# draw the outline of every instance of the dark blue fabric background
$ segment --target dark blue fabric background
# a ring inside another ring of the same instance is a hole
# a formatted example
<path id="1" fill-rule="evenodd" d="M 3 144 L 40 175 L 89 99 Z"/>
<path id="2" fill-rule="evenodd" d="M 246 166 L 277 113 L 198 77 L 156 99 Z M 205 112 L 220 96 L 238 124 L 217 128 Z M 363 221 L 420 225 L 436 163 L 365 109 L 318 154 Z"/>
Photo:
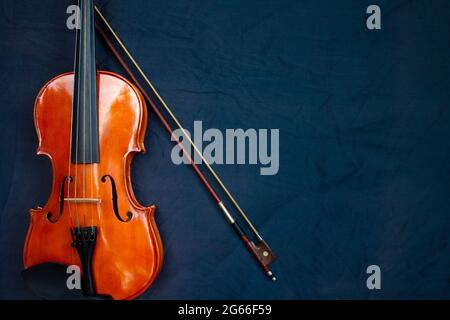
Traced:
<path id="1" fill-rule="evenodd" d="M 366 8 L 374 1 L 284 1 L 230 0 L 212 1 L 113 0 L 97 2 L 187 128 L 192 130 L 193 120 L 204 120 L 204 128 L 280 128 L 280 170 L 277 176 L 259 176 L 259 166 L 214 166 L 280 258 L 272 267 L 279 277 L 275 284 L 267 280 L 221 216 L 216 206 L 187 166 L 175 166 L 170 162 L 171 141 L 151 112 L 146 140 L 148 154 L 138 156 L 132 166 L 134 190 L 141 203 L 158 205 L 157 222 L 165 247 L 165 262 L 161 274 L 142 299 L 241 299 L 450 298 L 450 115 L 449 104 L 450 58 L 450 1 L 376 1 L 382 11 L 382 31 L 370 31 L 365 28 Z M 37 141 L 33 123 L 33 104 L 38 91 L 52 77 L 72 69 L 74 33 L 65 28 L 67 0 L 2 0 L 0 4 L 0 136 L 1 154 L 0 207 L 0 298 L 35 298 L 21 281 L 22 249 L 27 228 L 29 208 L 45 204 L 51 187 L 51 170 L 47 158 L 35 156 Z M 382 268 L 382 291 L 369 291 L 366 287 L 366 267 L 373 263 Z M 124 74 L 109 52 L 98 41 L 97 58 L 100 68 Z"/>

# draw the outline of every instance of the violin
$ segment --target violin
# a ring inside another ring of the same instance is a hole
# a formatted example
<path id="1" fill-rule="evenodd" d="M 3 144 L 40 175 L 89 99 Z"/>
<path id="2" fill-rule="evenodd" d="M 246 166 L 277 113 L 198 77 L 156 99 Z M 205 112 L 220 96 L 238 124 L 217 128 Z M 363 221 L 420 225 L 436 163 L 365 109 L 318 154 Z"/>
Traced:
<path id="1" fill-rule="evenodd" d="M 30 223 L 26 237 L 23 254 L 25 269 L 48 263 L 79 267 L 82 273 L 82 291 L 85 296 L 107 296 L 113 299 L 132 299 L 144 292 L 152 283 L 160 271 L 163 259 L 163 249 L 161 239 L 154 218 L 155 206 L 145 207 L 138 203 L 133 193 L 130 176 L 130 164 L 136 153 L 145 151 L 144 138 L 147 125 L 147 112 L 145 100 L 137 87 L 119 75 L 109 72 L 96 70 L 95 53 L 94 0 L 80 0 L 80 26 L 76 35 L 75 71 L 60 75 L 48 82 L 39 92 L 34 108 L 34 121 L 39 143 L 37 154 L 47 156 L 51 162 L 53 176 L 51 193 L 46 206 L 30 211 Z"/>

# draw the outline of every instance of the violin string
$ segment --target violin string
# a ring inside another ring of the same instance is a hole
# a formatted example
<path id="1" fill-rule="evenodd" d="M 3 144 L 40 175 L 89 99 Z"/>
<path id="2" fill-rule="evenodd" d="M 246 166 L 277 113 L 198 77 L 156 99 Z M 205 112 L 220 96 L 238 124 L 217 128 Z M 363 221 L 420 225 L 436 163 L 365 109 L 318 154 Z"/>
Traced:
<path id="1" fill-rule="evenodd" d="M 70 128 L 69 147 L 68 168 L 68 181 L 67 186 L 68 184 L 67 196 L 68 200 L 70 197 L 70 191 L 72 183 L 70 182 L 71 176 L 71 168 L 72 146 L 73 124 L 73 107 L 74 109 L 73 99 L 75 99 L 75 93 L 73 93 L 72 100 L 71 110 L 70 123 Z M 75 29 L 75 41 L 74 52 L 75 50 L 74 59 L 73 69 L 74 71 L 74 90 L 75 88 L 75 79 L 77 52 L 78 31 L 79 30 Z M 73 219 L 71 211 L 71 203 L 67 201 L 68 210 L 71 223 L 73 223 Z"/>
<path id="2" fill-rule="evenodd" d="M 90 197 L 94 199 L 93 188 L 94 170 L 93 155 L 92 153 L 93 149 L 93 145 L 92 122 L 92 105 L 96 100 L 98 95 L 91 93 L 90 100 L 89 121 L 90 143 L 90 169 L 91 167 L 90 174 Z M 94 46 L 92 46 L 92 52 L 94 59 L 94 64 L 95 66 L 95 33 L 89 30 L 94 38 L 91 41 L 91 46 L 94 41 Z M 93 208 L 95 207 L 91 205 L 90 208 L 91 221 L 92 233 L 94 229 L 94 215 Z M 91 81 L 95 82 L 90 84 L 93 89 L 95 94 L 98 91 L 96 89 L 96 71 L 94 77 Z M 92 22 L 91 28 L 93 28 L 94 19 L 93 8 L 89 8 L 90 19 Z M 92 63 L 92 59 L 90 59 L 90 63 Z M 96 209 L 97 207 L 99 205 L 96 205 Z"/>
<path id="3" fill-rule="evenodd" d="M 71 109 L 70 122 L 69 152 L 68 166 L 67 191 L 67 199 L 70 199 L 70 190 L 72 186 L 76 186 L 73 180 L 71 175 L 72 159 L 72 155 L 73 149 L 72 151 L 73 131 L 73 124 L 74 106 L 73 99 L 75 99 L 75 90 L 74 89 L 73 93 Z M 76 70 L 77 66 L 77 54 L 79 31 L 79 15 L 77 15 L 75 19 L 76 28 L 75 29 L 75 39 L 74 52 L 75 50 L 73 67 L 74 73 L 74 88 L 75 89 L 75 75 Z M 74 226 L 74 221 L 71 208 L 73 208 L 69 200 L 67 203 L 69 215 L 69 219 L 71 226 Z M 71 255 L 70 261 L 74 261 L 74 251 L 70 249 Z M 77 5 L 79 8 L 79 0 L 77 0 Z"/>
<path id="4" fill-rule="evenodd" d="M 86 82 L 83 78 L 83 82 L 85 86 L 83 89 L 83 124 L 82 128 L 83 142 L 83 149 L 82 154 L 83 152 L 82 170 L 83 176 L 82 181 L 83 199 L 86 199 L 86 172 L 87 174 L 86 165 L 86 124 L 87 120 L 86 109 Z M 85 28 L 84 32 L 83 43 L 83 48 L 87 48 L 87 35 L 89 31 Z M 86 205 L 82 205 L 83 210 L 82 215 L 83 219 L 83 223 L 86 227 Z M 87 19 L 89 19 L 88 15 L 83 14 L 85 21 L 84 26 L 87 26 Z M 85 66 L 84 73 L 86 73 L 88 69 L 86 68 L 86 64 L 82 64 Z M 83 8 L 83 12 L 87 11 L 87 8 Z M 86 0 L 83 6 L 87 6 Z M 84 59 L 88 58 L 85 55 Z"/>
<path id="5" fill-rule="evenodd" d="M 195 152 L 200 158 L 221 188 L 225 193 L 252 231 L 259 241 L 263 241 L 263 239 L 256 228 L 225 185 L 221 179 L 191 139 L 171 109 L 160 95 L 140 66 L 133 57 L 127 48 L 103 15 L 96 5 L 95 10 L 118 43 L 127 55 L 141 75 L 147 84 L 151 89 L 173 121 L 175 122 L 177 126 L 193 148 Z"/>
<path id="6" fill-rule="evenodd" d="M 79 113 L 80 103 L 80 68 L 81 64 L 79 60 L 79 56 L 78 55 L 77 75 L 78 75 L 76 80 L 77 82 L 77 104 L 76 117 L 77 121 L 76 126 L 76 131 L 75 162 L 75 168 L 74 189 L 75 187 L 74 194 L 74 198 L 77 198 L 78 174 L 78 154 L 79 138 L 78 140 L 79 132 L 79 117 L 80 111 Z M 82 8 L 82 4 L 81 0 L 77 3 L 80 9 L 79 28 L 80 26 L 79 35 L 77 41 L 79 41 L 77 48 L 77 56 L 80 52 L 81 39 L 82 33 L 83 32 L 82 27 L 83 24 L 81 12 Z M 78 229 L 78 232 L 80 232 L 80 223 L 78 209 L 78 205 L 79 204 L 75 203 L 76 219 L 76 225 Z"/>

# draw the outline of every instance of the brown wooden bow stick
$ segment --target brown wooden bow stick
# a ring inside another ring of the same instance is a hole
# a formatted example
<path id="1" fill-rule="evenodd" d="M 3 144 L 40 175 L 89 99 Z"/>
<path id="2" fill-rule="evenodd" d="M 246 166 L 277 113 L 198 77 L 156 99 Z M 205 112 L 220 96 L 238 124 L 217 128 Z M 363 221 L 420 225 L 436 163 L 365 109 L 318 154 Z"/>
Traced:
<path id="1" fill-rule="evenodd" d="M 242 217 L 256 238 L 256 243 L 249 238 L 244 230 L 234 218 L 221 199 L 213 187 L 197 165 L 192 159 L 189 152 L 185 148 L 179 137 L 176 137 L 173 129 L 163 114 L 158 108 L 148 93 L 117 50 L 114 45 L 100 25 L 96 23 L 96 28 L 113 54 L 143 94 L 147 102 L 171 137 L 174 137 L 178 146 L 196 174 L 223 213 L 226 219 L 255 258 L 266 274 L 271 280 L 276 280 L 275 276 L 269 268 L 269 264 L 275 260 L 275 255 L 227 188 L 214 170 L 193 142 L 177 118 L 158 92 L 144 72 L 99 9 L 95 6 L 95 11 L 110 33 L 132 63 L 165 110 L 173 121 L 183 134 L 183 138 L 188 141 L 196 153 L 202 160 L 206 167 Z"/>

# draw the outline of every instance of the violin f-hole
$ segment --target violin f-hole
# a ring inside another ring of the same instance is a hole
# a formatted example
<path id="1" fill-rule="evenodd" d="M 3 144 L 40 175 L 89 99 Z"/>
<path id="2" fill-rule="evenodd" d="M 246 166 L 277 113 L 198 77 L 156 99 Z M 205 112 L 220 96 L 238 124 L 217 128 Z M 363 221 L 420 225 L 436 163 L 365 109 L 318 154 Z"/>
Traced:
<path id="1" fill-rule="evenodd" d="M 63 213 L 64 207 L 64 203 L 65 203 L 64 199 L 65 193 L 65 185 L 67 180 L 69 184 L 73 180 L 71 176 L 65 176 L 61 184 L 60 190 L 60 194 L 59 199 L 60 199 L 59 212 L 57 217 L 53 221 L 53 214 L 50 212 L 48 212 L 47 216 L 47 220 L 52 223 L 57 223 L 61 217 Z"/>
<path id="2" fill-rule="evenodd" d="M 122 222 L 129 222 L 132 218 L 133 214 L 132 213 L 128 211 L 126 214 L 126 219 L 122 218 L 119 212 L 118 205 L 117 193 L 115 181 L 111 175 L 104 175 L 101 179 L 101 180 L 104 184 L 108 178 L 111 184 L 112 200 L 114 213 L 117 219 Z"/>

